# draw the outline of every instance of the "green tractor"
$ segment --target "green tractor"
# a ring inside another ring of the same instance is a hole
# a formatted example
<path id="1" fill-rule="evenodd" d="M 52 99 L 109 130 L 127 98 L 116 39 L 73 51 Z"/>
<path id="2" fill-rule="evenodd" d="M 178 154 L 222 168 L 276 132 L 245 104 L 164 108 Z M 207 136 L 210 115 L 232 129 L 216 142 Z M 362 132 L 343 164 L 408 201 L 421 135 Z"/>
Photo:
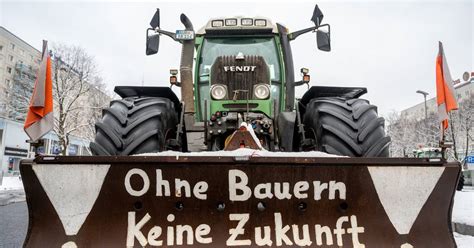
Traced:
<path id="1" fill-rule="evenodd" d="M 251 126 L 263 148 L 270 151 L 296 152 L 313 150 L 353 157 L 387 157 L 390 139 L 384 132 L 384 119 L 377 116 L 377 107 L 359 97 L 367 92 L 366 88 L 354 87 L 313 86 L 299 99 L 295 99 L 295 87 L 311 83 L 307 69 L 301 69 L 301 80 L 296 80 L 290 43 L 301 35 L 307 33 L 316 33 L 317 49 L 327 52 L 331 50 L 329 24 L 322 24 L 323 15 L 316 4 L 311 20 L 315 25 L 292 33 L 282 24 L 274 25 L 269 19 L 240 17 L 212 19 L 196 33 L 189 19 L 182 13 L 181 20 L 185 28 L 174 33 L 161 28 L 159 9 L 155 13 L 146 32 L 146 55 L 158 53 L 160 37 L 164 35 L 182 44 L 181 61 L 178 81 L 178 70 L 170 70 L 170 85 L 181 87 L 181 101 L 169 87 L 143 87 L 117 86 L 114 91 L 123 98 L 113 101 L 103 112 L 103 119 L 96 124 L 96 139 L 90 146 L 95 155 L 125 155 L 160 152 L 167 150 L 187 152 L 224 150 L 229 137 L 244 123 Z"/>
<path id="2" fill-rule="evenodd" d="M 116 87 L 115 91 L 123 98 L 113 101 L 103 112 L 103 119 L 96 124 L 96 137 L 90 146 L 95 156 L 44 156 L 22 160 L 20 167 L 28 205 L 29 223 L 24 247 L 177 247 L 305 247 L 456 247 L 452 231 L 451 214 L 456 184 L 460 171 L 459 163 L 427 159 L 387 158 L 390 139 L 384 132 L 384 119 L 377 116 L 377 108 L 359 97 L 366 92 L 366 88 L 313 86 L 299 99 L 295 99 L 295 88 L 311 82 L 307 69 L 301 69 L 302 80 L 295 80 L 290 42 L 303 34 L 315 32 L 318 48 L 323 51 L 330 51 L 330 26 L 322 23 L 323 15 L 316 5 L 313 16 L 314 26 L 291 33 L 282 24 L 273 25 L 269 19 L 240 17 L 212 19 L 196 33 L 186 15 L 180 15 L 186 29 L 172 32 L 161 29 L 158 10 L 154 16 L 147 31 L 146 53 L 150 55 L 158 52 L 160 37 L 165 35 L 182 44 L 180 70 L 170 70 L 170 86 L 182 88 L 180 100 L 169 87 Z M 320 151 L 349 157 L 338 157 L 312 151 Z"/>
<path id="3" fill-rule="evenodd" d="M 443 157 L 442 150 L 441 148 L 429 147 L 420 147 L 419 149 L 413 150 L 413 156 L 416 158 L 437 158 L 441 159 Z"/>
<path id="4" fill-rule="evenodd" d="M 443 152 L 441 148 L 435 147 L 421 147 L 418 149 L 413 150 L 413 157 L 418 158 L 439 159 L 439 160 L 443 159 Z M 459 191 L 463 190 L 465 180 L 464 175 L 462 169 L 461 171 L 456 189 Z M 466 161 L 461 162 L 465 164 Z M 462 165 L 461 168 L 463 168 Z"/>

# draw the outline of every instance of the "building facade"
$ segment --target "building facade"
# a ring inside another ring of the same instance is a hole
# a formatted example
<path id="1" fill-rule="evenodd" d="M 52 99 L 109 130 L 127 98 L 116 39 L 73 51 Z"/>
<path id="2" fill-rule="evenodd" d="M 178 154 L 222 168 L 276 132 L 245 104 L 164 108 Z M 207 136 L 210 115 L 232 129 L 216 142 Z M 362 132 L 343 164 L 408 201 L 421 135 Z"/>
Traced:
<path id="1" fill-rule="evenodd" d="M 474 76 L 474 72 L 471 71 L 469 80 L 456 80 L 454 86 L 459 109 L 452 112 L 454 113 L 450 118 L 453 122 L 453 118 L 457 121 L 457 125 L 450 125 L 451 129 L 446 132 L 454 132 L 452 126 L 456 126 L 456 134 L 454 140 L 456 143 L 456 149 L 452 148 L 453 154 L 455 150 L 457 157 L 460 161 L 464 161 L 467 156 L 474 156 Z M 420 122 L 424 120 L 425 116 L 425 106 L 424 101 L 418 104 L 402 111 L 400 116 L 402 120 L 407 120 Z M 436 96 L 426 101 L 427 117 L 436 116 L 437 112 Z M 470 185 L 474 185 L 474 171 L 471 166 L 469 170 L 466 165 L 464 169 L 465 184 Z"/>
<path id="2" fill-rule="evenodd" d="M 0 25 L 0 116 L 13 120 L 24 121 L 26 110 L 28 100 L 31 96 L 31 88 L 34 84 L 41 57 L 41 52 L 5 28 Z M 19 94 L 23 97 L 18 97 Z"/>
<path id="3" fill-rule="evenodd" d="M 9 175 L 18 173 L 20 160 L 26 158 L 31 154 L 27 136 L 23 129 L 24 123 L 41 58 L 41 52 L 5 28 L 0 26 L 0 175 Z M 69 144 L 66 150 L 66 155 L 91 155 L 89 148 L 89 142 L 95 135 L 94 124 L 101 115 L 101 109 L 112 99 L 100 88 L 86 82 L 89 89 L 87 93 L 78 98 L 74 106 L 78 111 L 73 113 L 88 121 L 81 121 L 84 125 L 68 135 Z M 41 145 L 38 149 L 39 154 L 58 155 L 62 152 L 58 137 L 55 132 L 51 131 L 40 140 Z M 55 107 L 55 116 L 59 116 Z"/>
<path id="4" fill-rule="evenodd" d="M 473 96 L 474 94 L 474 72 L 471 72 L 471 77 L 468 81 L 463 81 L 459 80 L 454 85 L 455 90 L 458 103 L 461 102 Z M 425 106 L 424 101 L 420 103 L 415 105 L 411 107 L 401 111 L 401 117 L 409 119 L 418 121 L 422 120 L 425 116 Z M 436 96 L 426 100 L 427 113 L 429 115 L 433 113 L 437 113 Z"/>
<path id="5" fill-rule="evenodd" d="M 28 157 L 30 149 L 29 143 L 27 143 L 28 137 L 23 129 L 23 123 L 4 118 L 0 118 L 0 175 L 18 174 L 20 160 Z M 38 153 L 46 155 L 56 155 L 60 154 L 60 148 L 57 135 L 53 132 L 49 132 L 40 141 L 41 145 L 38 149 Z M 70 136 L 70 143 L 67 149 L 67 155 L 75 156 L 84 155 L 84 156 L 91 155 L 89 148 L 89 140 L 74 136 Z"/>

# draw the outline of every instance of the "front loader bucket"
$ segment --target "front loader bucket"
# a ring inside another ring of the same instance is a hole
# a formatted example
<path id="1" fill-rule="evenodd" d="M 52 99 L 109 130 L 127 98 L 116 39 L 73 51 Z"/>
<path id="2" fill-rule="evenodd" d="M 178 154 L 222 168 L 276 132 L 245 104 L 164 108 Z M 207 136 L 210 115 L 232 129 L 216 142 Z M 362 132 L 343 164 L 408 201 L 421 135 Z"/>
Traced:
<path id="1" fill-rule="evenodd" d="M 92 157 L 38 157 L 35 161 L 25 160 L 21 162 L 21 172 L 25 188 L 29 213 L 29 225 L 24 247 L 184 247 L 260 247 L 304 247 L 456 247 L 451 230 L 451 209 L 460 166 L 454 163 L 431 162 L 420 159 L 312 157 L 312 153 L 288 153 L 255 152 L 250 156 L 242 156 L 241 149 L 222 156 L 223 153 L 205 153 L 201 155 L 178 153 L 172 156 Z"/>

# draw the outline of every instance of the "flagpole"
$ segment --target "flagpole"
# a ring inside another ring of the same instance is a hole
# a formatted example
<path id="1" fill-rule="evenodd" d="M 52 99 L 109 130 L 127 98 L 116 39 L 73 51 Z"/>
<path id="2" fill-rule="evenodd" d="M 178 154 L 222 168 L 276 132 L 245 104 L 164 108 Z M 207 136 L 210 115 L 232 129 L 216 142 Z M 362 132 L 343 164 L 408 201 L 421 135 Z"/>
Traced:
<path id="1" fill-rule="evenodd" d="M 38 71 L 36 75 L 35 83 L 30 102 L 27 114 L 25 119 L 24 130 L 30 139 L 25 142 L 30 143 L 30 148 L 29 157 L 35 157 L 39 156 L 39 147 L 44 143 L 40 139 L 51 130 L 52 130 L 54 121 L 53 112 L 52 72 L 51 67 L 51 60 L 48 48 L 47 41 L 43 40 L 42 56 Z"/>
<path id="2" fill-rule="evenodd" d="M 446 160 L 446 149 L 447 147 L 445 145 L 445 131 L 444 127 L 443 122 L 441 122 L 440 127 L 442 131 L 441 131 L 442 133 L 440 143 L 442 158 L 444 160 Z"/>
<path id="3" fill-rule="evenodd" d="M 38 149 L 41 145 L 41 144 L 40 140 L 38 140 L 34 141 L 30 139 L 25 141 L 30 144 L 30 151 L 28 155 L 29 158 L 35 158 L 39 156 L 40 155 L 38 151 Z M 31 155 L 34 153 L 34 154 L 32 157 Z"/>

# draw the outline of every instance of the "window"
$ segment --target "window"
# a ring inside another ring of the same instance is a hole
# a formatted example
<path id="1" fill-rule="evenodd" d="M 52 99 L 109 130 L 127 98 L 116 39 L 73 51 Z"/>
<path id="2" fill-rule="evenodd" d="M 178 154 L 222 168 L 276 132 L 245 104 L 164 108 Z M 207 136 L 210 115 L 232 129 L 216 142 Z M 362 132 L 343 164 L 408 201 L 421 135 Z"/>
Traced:
<path id="1" fill-rule="evenodd" d="M 33 63 L 34 59 L 33 55 L 30 55 L 30 58 Z"/>
<path id="2" fill-rule="evenodd" d="M 11 55 L 9 55 L 9 61 L 12 62 L 13 62 L 14 57 Z"/>
<path id="3" fill-rule="evenodd" d="M 3 49 L 3 45 L 0 45 L 0 53 Z"/>
<path id="4" fill-rule="evenodd" d="M 11 67 L 7 67 L 7 71 L 10 75 L 12 72 L 12 68 Z"/>
<path id="5" fill-rule="evenodd" d="M 20 49 L 20 55 L 22 55 L 23 56 L 25 51 L 22 49 Z"/>
<path id="6" fill-rule="evenodd" d="M 10 83 L 10 80 L 8 79 L 6 79 L 5 82 L 7 85 L 8 87 Z"/>
<path id="7" fill-rule="evenodd" d="M 276 45 L 273 38 L 247 38 L 225 39 L 215 38 L 213 39 L 206 39 L 203 48 L 202 56 L 199 67 L 201 78 L 204 76 L 202 74 L 208 74 L 208 71 L 218 56 L 229 55 L 236 55 L 240 53 L 244 55 L 258 55 L 263 57 L 269 68 L 270 76 L 272 81 L 280 81 L 279 60 Z"/>
<path id="8" fill-rule="evenodd" d="M 11 50 L 15 50 L 15 44 L 12 43 L 10 44 Z"/>
<path id="9" fill-rule="evenodd" d="M 77 155 L 78 155 L 79 150 L 79 146 L 77 145 L 70 144 L 68 147 L 68 155 L 72 156 Z"/>

